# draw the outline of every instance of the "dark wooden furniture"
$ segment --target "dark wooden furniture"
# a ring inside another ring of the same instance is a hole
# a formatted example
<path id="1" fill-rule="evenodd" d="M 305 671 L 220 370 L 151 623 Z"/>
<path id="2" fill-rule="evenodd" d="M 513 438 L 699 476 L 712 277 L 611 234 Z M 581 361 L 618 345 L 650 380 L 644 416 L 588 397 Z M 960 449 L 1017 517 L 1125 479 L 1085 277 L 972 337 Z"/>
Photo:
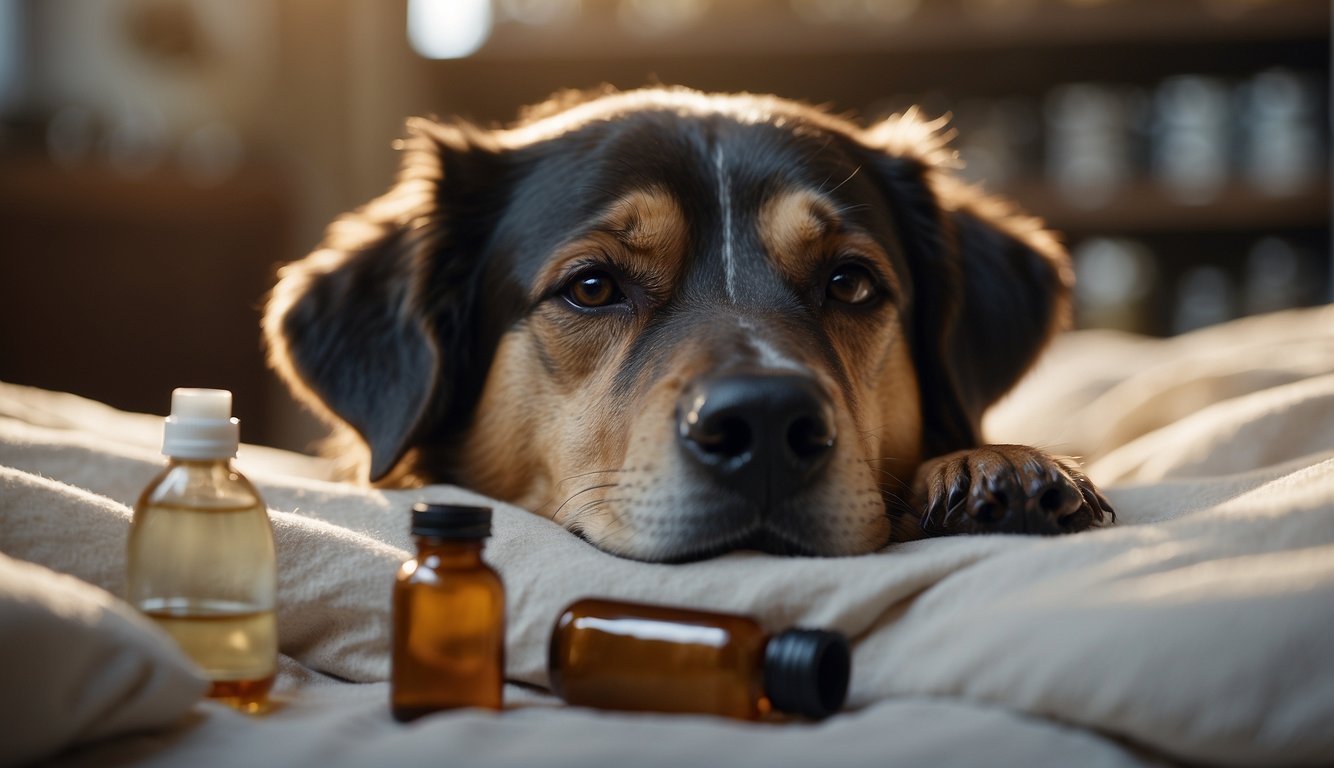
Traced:
<path id="1" fill-rule="evenodd" d="M 172 387 L 197 386 L 231 388 L 247 442 L 272 442 L 273 379 L 264 367 L 259 330 L 260 309 L 277 263 L 289 258 L 287 205 L 281 178 L 263 169 L 249 168 L 216 187 L 197 188 L 167 170 L 141 178 L 125 178 L 95 165 L 68 171 L 35 157 L 7 156 L 0 161 L 0 380 L 77 393 L 127 410 L 166 413 Z"/>

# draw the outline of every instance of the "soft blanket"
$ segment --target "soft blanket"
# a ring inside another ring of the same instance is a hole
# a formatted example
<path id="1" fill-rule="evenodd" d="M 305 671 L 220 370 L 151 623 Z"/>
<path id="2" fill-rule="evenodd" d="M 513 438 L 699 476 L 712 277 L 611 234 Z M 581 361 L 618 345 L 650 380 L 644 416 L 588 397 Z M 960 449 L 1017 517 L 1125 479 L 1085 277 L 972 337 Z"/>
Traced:
<path id="1" fill-rule="evenodd" d="M 988 437 L 1078 454 L 1119 512 L 1113 527 L 1060 538 L 962 537 L 904 544 L 856 558 L 782 558 L 743 552 L 700 563 L 668 566 L 625 561 L 600 553 L 541 517 L 448 486 L 385 492 L 330 482 L 323 461 L 245 445 L 239 461 L 270 505 L 279 551 L 280 709 L 264 718 L 246 718 L 205 701 L 165 733 L 126 736 L 62 753 L 64 764 L 160 763 L 352 765 L 453 756 L 466 764 L 726 764 L 1139 765 L 1179 760 L 1222 765 L 1318 765 L 1334 757 L 1334 442 L 1334 306 L 1246 320 L 1167 341 L 1090 331 L 1066 334 L 1035 373 L 991 415 Z M 598 713 L 561 707 L 544 694 L 546 641 L 555 616 L 570 600 L 595 595 L 748 613 L 773 630 L 799 624 L 839 628 L 854 640 L 854 675 L 848 712 L 820 724 L 754 725 L 699 718 Z M 0 384 L 0 551 L 120 593 L 131 504 L 158 467 L 159 418 L 117 412 L 71 396 Z M 389 720 L 386 703 L 389 592 L 395 567 L 408 555 L 407 508 L 419 499 L 493 503 L 496 533 L 486 552 L 507 583 L 509 712 L 441 714 L 404 727 Z"/>

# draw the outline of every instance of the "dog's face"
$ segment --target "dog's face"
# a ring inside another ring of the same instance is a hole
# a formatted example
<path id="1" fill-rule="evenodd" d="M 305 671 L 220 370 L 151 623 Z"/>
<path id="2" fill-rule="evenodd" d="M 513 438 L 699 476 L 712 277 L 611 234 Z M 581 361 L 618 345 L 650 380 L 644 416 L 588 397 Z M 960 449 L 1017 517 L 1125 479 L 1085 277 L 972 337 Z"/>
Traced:
<path id="1" fill-rule="evenodd" d="M 554 105 L 511 131 L 414 122 L 403 173 L 392 192 L 334 225 L 324 248 L 286 269 L 269 307 L 266 328 L 276 366 L 307 398 L 357 430 L 370 448 L 372 477 L 451 481 L 526 506 L 614 553 L 648 560 L 684 560 L 742 547 L 784 553 L 834 555 L 869 552 L 891 541 L 906 509 L 907 486 L 921 457 L 973 445 L 981 411 L 1015 381 L 1061 318 L 1069 280 L 1063 252 L 1032 223 L 1005 215 L 945 175 L 948 155 L 932 128 L 906 115 L 866 131 L 819 111 L 777 99 L 657 90 Z"/>

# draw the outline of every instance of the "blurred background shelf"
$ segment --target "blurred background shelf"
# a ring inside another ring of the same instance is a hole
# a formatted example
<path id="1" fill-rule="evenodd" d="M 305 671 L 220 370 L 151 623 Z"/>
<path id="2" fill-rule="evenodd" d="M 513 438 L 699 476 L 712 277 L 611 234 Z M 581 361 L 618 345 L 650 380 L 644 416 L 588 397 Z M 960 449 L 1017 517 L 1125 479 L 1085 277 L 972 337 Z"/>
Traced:
<path id="1" fill-rule="evenodd" d="M 202 186 L 161 168 L 131 179 L 99 164 L 66 169 L 37 154 L 10 157 L 0 179 L 0 208 L 15 226 L 42 215 L 64 223 L 94 221 L 118 222 L 131 230 L 135 225 L 150 224 L 154 227 L 222 229 L 231 226 L 250 226 L 261 220 L 278 232 L 290 191 L 284 189 L 285 179 L 272 168 L 256 166 L 236 170 L 223 184 Z M 51 244 L 35 243 L 36 250 L 49 250 Z M 179 257 L 186 260 L 191 258 L 188 247 Z"/>
<path id="2" fill-rule="evenodd" d="M 1079 46 L 1153 42 L 1170 44 L 1221 43 L 1318 37 L 1327 33 L 1330 6 L 1323 0 L 1183 2 L 1179 0 L 1104 0 L 1092 2 L 977 0 L 874 0 L 868 2 L 757 0 L 709 3 L 663 1 L 623 3 L 617 0 L 587 0 L 577 3 L 548 0 L 544 6 L 523 2 L 503 4 L 516 23 L 499 28 L 475 54 L 475 59 L 534 59 L 631 58 L 643 55 L 645 48 L 669 39 L 673 54 L 690 57 L 782 52 L 794 56 L 836 52 L 959 52 L 1051 46 Z M 702 6 L 704 23 L 693 23 Z"/>
<path id="3" fill-rule="evenodd" d="M 1222 187 L 1211 201 L 1200 204 L 1182 202 L 1160 184 L 1152 181 L 1140 181 L 1125 185 L 1108 204 L 1095 207 L 1080 206 L 1077 192 L 1063 192 L 1049 183 L 1037 181 L 1008 185 L 998 190 L 1045 220 L 1048 226 L 1071 233 L 1136 233 L 1214 231 L 1221 232 L 1320 228 L 1328 225 L 1330 214 L 1330 182 L 1322 176 L 1320 181 L 1306 184 L 1289 194 L 1279 195 L 1265 194 L 1246 184 L 1234 182 Z"/>

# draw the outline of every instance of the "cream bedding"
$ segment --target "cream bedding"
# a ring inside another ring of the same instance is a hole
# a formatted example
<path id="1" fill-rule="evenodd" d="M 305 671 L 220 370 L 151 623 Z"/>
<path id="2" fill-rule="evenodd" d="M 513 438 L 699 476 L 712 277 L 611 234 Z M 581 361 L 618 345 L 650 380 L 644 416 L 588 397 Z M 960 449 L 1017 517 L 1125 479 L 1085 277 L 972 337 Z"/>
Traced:
<path id="1" fill-rule="evenodd" d="M 1062 337 L 1043 366 L 991 415 L 989 437 L 1080 454 L 1119 512 L 1113 528 L 1060 538 L 968 537 L 905 544 L 859 558 L 779 558 L 744 552 L 692 565 L 665 566 L 623 561 L 595 550 L 541 518 L 499 503 L 489 557 L 503 574 L 509 595 L 509 699 L 520 705 L 498 717 L 471 711 L 435 716 L 404 728 L 389 720 L 386 703 L 388 600 L 394 569 L 407 554 L 406 509 L 414 500 L 482 500 L 454 487 L 385 492 L 334 484 L 321 461 L 245 446 L 240 461 L 270 505 L 278 543 L 282 708 L 265 718 L 247 719 L 207 702 L 196 704 L 169 731 L 119 737 L 63 752 L 59 763 L 366 765 L 391 759 L 488 765 L 713 764 L 1138 765 L 1177 760 L 1224 765 L 1313 765 L 1334 763 L 1334 306 L 1248 320 L 1163 342 L 1092 331 Z M 589 594 L 751 613 L 773 629 L 796 624 L 838 627 L 856 644 L 850 711 L 821 724 L 751 725 L 690 717 L 635 716 L 561 708 L 542 692 L 547 633 L 560 607 Z M 158 419 L 119 412 L 69 396 L 0 384 L 0 552 L 66 573 L 115 593 L 121 589 L 129 505 L 157 468 Z M 4 691 L 0 723 L 21 700 Z"/>

